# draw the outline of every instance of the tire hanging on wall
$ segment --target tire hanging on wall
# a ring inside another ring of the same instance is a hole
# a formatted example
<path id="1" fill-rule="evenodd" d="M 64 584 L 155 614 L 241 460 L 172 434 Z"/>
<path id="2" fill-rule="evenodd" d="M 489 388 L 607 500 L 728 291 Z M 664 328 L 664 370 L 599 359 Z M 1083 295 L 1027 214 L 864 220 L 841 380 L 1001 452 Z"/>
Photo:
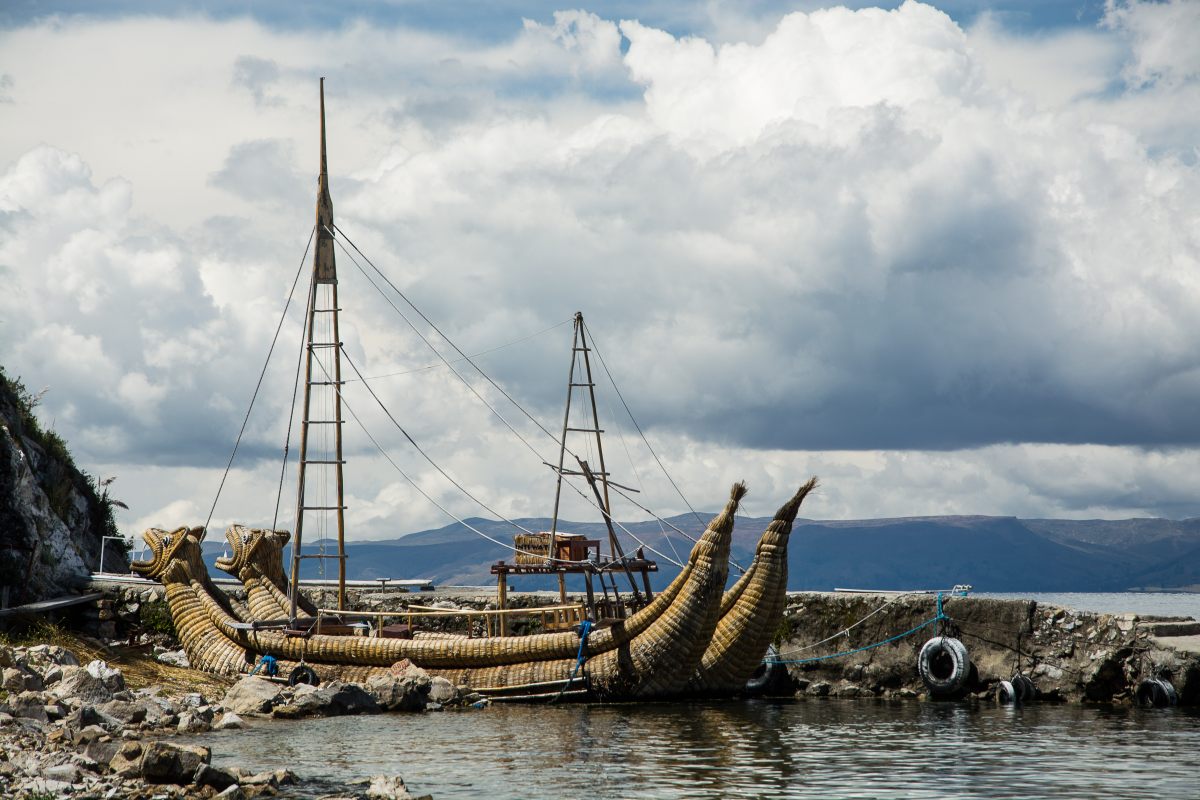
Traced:
<path id="1" fill-rule="evenodd" d="M 744 692 L 748 695 L 761 694 L 785 676 L 787 671 L 785 665 L 779 661 L 779 652 L 775 645 L 770 644 L 762 662 L 746 682 Z"/>
<path id="2" fill-rule="evenodd" d="M 971 666 L 967 649 L 960 640 L 950 637 L 938 636 L 930 639 L 923 645 L 917 659 L 917 664 L 919 675 L 931 694 L 936 696 L 953 694 L 959 691 L 966 685 L 971 673 Z"/>
<path id="3" fill-rule="evenodd" d="M 1150 707 L 1159 708 L 1175 706 L 1178 702 L 1178 696 L 1172 684 L 1164 678 L 1154 678 L 1143 680 L 1138 686 L 1135 696 L 1136 704 L 1143 707 Z"/>
<path id="4" fill-rule="evenodd" d="M 1022 703 L 1034 700 L 1036 696 L 1036 686 L 1030 678 L 1017 671 L 1011 679 L 1011 683 L 1016 692 L 1016 702 Z"/>

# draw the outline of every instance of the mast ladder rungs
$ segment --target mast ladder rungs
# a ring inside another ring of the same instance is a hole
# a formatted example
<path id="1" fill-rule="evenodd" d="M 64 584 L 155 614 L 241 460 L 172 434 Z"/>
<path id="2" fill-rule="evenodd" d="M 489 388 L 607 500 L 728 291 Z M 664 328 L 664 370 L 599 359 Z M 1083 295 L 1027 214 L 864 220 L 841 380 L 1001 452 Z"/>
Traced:
<path id="1" fill-rule="evenodd" d="M 303 420 L 302 424 L 306 425 L 313 424 L 336 424 L 338 425 L 345 424 L 345 420 Z"/>
<path id="2" fill-rule="evenodd" d="M 591 382 L 586 383 L 570 383 L 569 385 L 572 387 L 591 387 L 596 385 Z"/>
<path id="3" fill-rule="evenodd" d="M 333 348 L 342 346 L 342 342 L 329 342 L 325 343 L 321 342 L 315 342 L 307 345 L 309 349 L 324 348 Z"/>
<path id="4" fill-rule="evenodd" d="M 577 352 L 585 351 L 590 352 L 592 348 L 586 347 L 574 347 L 573 350 Z"/>
<path id="5" fill-rule="evenodd" d="M 310 381 L 309 384 L 311 386 L 330 386 L 335 385 L 339 386 L 345 384 L 345 381 Z"/>
<path id="6" fill-rule="evenodd" d="M 348 506 L 301 506 L 300 510 L 304 511 L 313 510 L 344 510 L 348 508 Z"/>
<path id="7" fill-rule="evenodd" d="M 338 312 L 344 309 L 340 307 L 337 308 L 315 309 L 311 309 L 313 313 L 331 313 Z"/>
<path id="8" fill-rule="evenodd" d="M 301 462 L 306 465 L 310 464 L 325 465 L 345 464 L 346 460 L 327 460 L 307 459 Z"/>
<path id="9" fill-rule="evenodd" d="M 567 427 L 566 430 L 572 432 L 602 433 L 605 432 L 604 429 L 589 428 Z"/>

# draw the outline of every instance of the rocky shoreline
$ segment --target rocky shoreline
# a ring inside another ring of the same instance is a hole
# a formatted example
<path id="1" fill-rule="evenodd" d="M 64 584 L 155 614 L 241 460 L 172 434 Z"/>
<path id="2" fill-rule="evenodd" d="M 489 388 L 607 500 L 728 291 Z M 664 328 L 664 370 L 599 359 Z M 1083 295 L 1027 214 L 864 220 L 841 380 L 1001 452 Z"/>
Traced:
<path id="1" fill-rule="evenodd" d="M 415 667 L 399 668 L 391 676 L 378 676 L 366 685 L 331 683 L 319 686 L 294 686 L 252 675 L 230 685 L 219 700 L 198 692 L 168 693 L 160 686 L 129 687 L 121 670 L 97 658 L 83 665 L 73 651 L 60 645 L 0 646 L 0 796 L 20 800 L 48 800 L 52 798 L 164 800 L 318 797 L 330 800 L 417 800 L 398 775 L 377 775 L 346 787 L 308 784 L 286 769 L 257 773 L 213 766 L 210 748 L 189 742 L 196 734 L 240 728 L 261 718 L 284 719 L 382 712 L 421 712 L 486 705 L 485 701 Z"/>

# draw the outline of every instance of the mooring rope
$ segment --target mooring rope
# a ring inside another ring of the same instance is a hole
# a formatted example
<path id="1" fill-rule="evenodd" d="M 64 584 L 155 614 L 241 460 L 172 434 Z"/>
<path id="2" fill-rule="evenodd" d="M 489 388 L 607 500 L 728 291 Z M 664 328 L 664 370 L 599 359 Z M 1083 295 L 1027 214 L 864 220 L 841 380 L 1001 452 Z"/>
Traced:
<path id="1" fill-rule="evenodd" d="M 925 628 L 948 618 L 939 612 L 939 614 L 904 632 L 893 636 L 881 641 L 857 648 L 832 654 L 801 659 L 783 659 L 775 657 L 764 658 L 764 663 L 793 664 L 800 664 L 816 662 L 838 658 L 871 650 L 895 642 L 912 635 Z"/>

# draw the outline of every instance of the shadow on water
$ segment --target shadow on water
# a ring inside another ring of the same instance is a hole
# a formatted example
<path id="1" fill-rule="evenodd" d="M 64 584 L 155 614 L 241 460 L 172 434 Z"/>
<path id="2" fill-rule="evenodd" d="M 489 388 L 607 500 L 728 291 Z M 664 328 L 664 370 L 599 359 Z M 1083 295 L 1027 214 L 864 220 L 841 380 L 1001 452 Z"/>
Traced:
<path id="1" fill-rule="evenodd" d="M 1046 705 L 1019 708 L 942 703 L 816 700 L 533 707 L 507 706 L 457 713 L 336 718 L 292 723 L 266 722 L 241 731 L 206 735 L 216 763 L 261 769 L 289 767 L 305 778 L 337 783 L 381 773 L 402 774 L 413 791 L 447 798 L 742 798 L 1011 797 L 1090 798 L 1112 796 L 1196 797 L 1200 767 L 1200 714 L 1188 709 L 1153 710 Z"/>

